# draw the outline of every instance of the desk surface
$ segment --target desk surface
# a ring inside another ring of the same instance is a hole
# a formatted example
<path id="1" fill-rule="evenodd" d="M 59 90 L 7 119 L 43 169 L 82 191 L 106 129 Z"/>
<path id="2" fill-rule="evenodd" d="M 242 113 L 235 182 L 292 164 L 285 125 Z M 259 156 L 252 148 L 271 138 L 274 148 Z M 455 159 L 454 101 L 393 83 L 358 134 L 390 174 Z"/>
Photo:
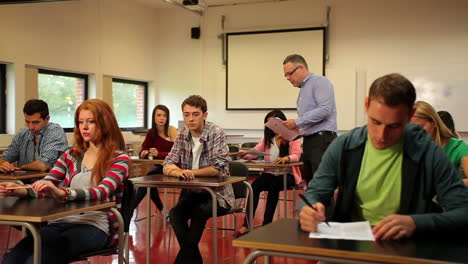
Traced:
<path id="1" fill-rule="evenodd" d="M 465 253 L 468 246 L 467 240 L 452 240 L 447 238 L 443 241 L 435 239 L 411 239 L 400 241 L 385 241 L 381 242 L 327 239 L 312 239 L 308 237 L 308 233 L 299 230 L 297 220 L 289 219 L 282 219 L 277 221 L 256 230 L 233 241 L 234 247 L 240 247 L 300 254 L 342 258 L 351 259 L 361 261 L 365 260 L 383 263 L 404 263 L 413 264 L 450 262 L 463 263 L 468 263 L 468 255 Z"/>
<path id="2" fill-rule="evenodd" d="M 65 202 L 50 198 L 30 199 L 21 199 L 17 197 L 8 197 L 0 199 L 0 220 L 9 221 L 22 221 L 39 223 L 67 216 L 89 211 L 99 210 L 115 206 L 115 202 L 91 201 L 77 201 Z"/>
<path id="3" fill-rule="evenodd" d="M 164 160 L 162 159 L 144 159 L 136 158 L 132 158 L 131 161 L 135 163 L 152 164 L 163 164 Z"/>
<path id="4" fill-rule="evenodd" d="M 243 164 L 250 168 L 286 168 L 295 166 L 299 166 L 303 165 L 303 162 L 296 162 L 280 164 L 278 163 L 274 163 L 256 162 L 244 162 Z"/>
<path id="5" fill-rule="evenodd" d="M 12 181 L 16 180 L 20 180 L 36 178 L 42 178 L 46 176 L 47 174 L 46 172 L 32 171 L 27 171 L 24 173 L 16 173 L 16 172 L 11 174 L 5 173 L 0 173 L 0 180 L 12 180 Z"/>
<path id="6" fill-rule="evenodd" d="M 202 186 L 209 187 L 219 187 L 230 184 L 246 180 L 246 177 L 237 177 L 233 176 L 229 177 L 197 177 L 193 180 L 181 180 L 181 179 L 160 174 L 156 175 L 152 175 L 134 178 L 130 179 L 134 185 L 138 187 L 146 186 L 156 184 L 159 186 L 175 186 L 183 188 L 186 187 L 198 187 Z"/>

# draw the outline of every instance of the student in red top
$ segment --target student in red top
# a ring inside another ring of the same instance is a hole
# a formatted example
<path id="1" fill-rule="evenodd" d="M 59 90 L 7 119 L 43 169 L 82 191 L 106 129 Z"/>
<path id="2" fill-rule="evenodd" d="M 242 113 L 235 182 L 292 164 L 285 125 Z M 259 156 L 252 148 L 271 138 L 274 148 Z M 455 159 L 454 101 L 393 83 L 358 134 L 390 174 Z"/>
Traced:
<path id="1" fill-rule="evenodd" d="M 169 120 L 170 115 L 169 110 L 165 105 L 157 105 L 153 110 L 152 114 L 153 118 L 152 128 L 148 130 L 139 154 L 140 158 L 165 159 L 173 146 L 177 133 L 177 129 L 173 126 L 169 126 L 170 118 Z M 151 199 L 158 209 L 162 212 L 163 206 L 157 188 L 152 188 L 150 195 Z M 139 188 L 137 192 L 134 207 L 135 209 L 147 193 L 147 188 Z M 162 174 L 162 165 L 156 165 L 154 169 L 150 171 L 147 175 L 158 174 Z"/>

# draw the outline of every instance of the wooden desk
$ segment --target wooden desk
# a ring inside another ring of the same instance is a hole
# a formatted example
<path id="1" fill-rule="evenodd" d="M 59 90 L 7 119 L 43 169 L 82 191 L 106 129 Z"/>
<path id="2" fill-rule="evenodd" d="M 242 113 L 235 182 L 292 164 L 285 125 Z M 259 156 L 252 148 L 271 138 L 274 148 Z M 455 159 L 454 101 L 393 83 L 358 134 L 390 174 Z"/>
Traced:
<path id="1" fill-rule="evenodd" d="M 249 168 L 263 168 L 261 169 L 269 168 L 282 169 L 283 171 L 283 184 L 284 198 L 285 196 L 284 203 L 284 218 L 287 218 L 287 201 L 286 197 L 287 187 L 287 180 L 288 168 L 291 168 L 295 166 L 302 166 L 304 162 L 297 162 L 281 164 L 275 163 L 269 162 L 271 163 L 259 162 L 245 162 L 244 164 Z"/>
<path id="2" fill-rule="evenodd" d="M 16 174 L 18 173 L 7 174 L 9 173 L 0 173 L 0 180 L 10 180 L 12 181 L 29 179 L 38 178 L 42 178 L 46 176 L 47 174 L 47 172 L 32 171 L 26 171 L 26 173 Z"/>
<path id="3" fill-rule="evenodd" d="M 132 162 L 142 164 L 149 164 L 158 165 L 162 165 L 164 161 L 163 159 L 146 159 L 136 158 L 138 159 L 132 158 Z"/>
<path id="4" fill-rule="evenodd" d="M 152 187 L 181 188 L 190 188 L 206 190 L 207 192 L 211 194 L 212 200 L 213 236 L 213 263 L 217 263 L 217 211 L 217 202 L 215 190 L 220 187 L 239 182 L 243 182 L 248 186 L 250 194 L 254 193 L 253 192 L 245 177 L 197 177 L 193 180 L 180 180 L 179 178 L 167 176 L 159 174 L 160 175 L 153 175 L 129 179 L 133 182 L 135 187 L 147 187 L 147 195 L 149 194 Z M 146 263 L 151 264 L 150 256 L 151 234 L 151 221 L 147 221 L 147 259 Z M 249 201 L 250 204 L 249 223 L 253 223 L 252 215 L 253 201 L 251 194 Z M 151 203 L 147 202 L 147 216 L 151 215 Z M 251 224 L 249 228 L 253 228 Z"/>
<path id="5" fill-rule="evenodd" d="M 4 224 L 22 226 L 30 230 L 34 240 L 34 263 L 41 263 L 41 239 L 39 229 L 39 225 L 44 222 L 57 219 L 63 217 L 96 210 L 109 209 L 118 216 L 119 224 L 123 227 L 123 220 L 115 206 L 115 202 L 91 201 L 84 201 L 64 202 L 49 198 L 35 199 L 21 199 L 17 197 L 8 197 L 0 199 L 0 224 Z M 124 263 L 121 252 L 124 247 L 123 238 L 123 228 L 119 230 L 119 264 Z"/>
<path id="6" fill-rule="evenodd" d="M 452 263 L 468 263 L 468 256 L 466 252 L 468 245 L 466 239 L 446 239 L 442 241 L 435 238 L 415 239 L 410 239 L 398 241 L 383 241 L 379 242 L 347 240 L 323 239 L 308 238 L 308 233 L 301 231 L 298 227 L 298 221 L 291 219 L 281 219 L 247 234 L 233 241 L 233 247 L 254 248 L 258 251 L 251 252 L 248 257 L 244 260 L 244 264 L 251 263 L 259 256 L 278 256 L 326 261 L 337 263 L 394 263 L 417 264 Z"/>
<path id="7" fill-rule="evenodd" d="M 140 173 L 137 175 L 136 176 L 133 172 L 131 177 L 137 177 L 147 175 L 147 174 L 154 166 L 155 165 L 162 165 L 164 161 L 163 159 L 144 159 L 136 158 L 132 157 L 131 159 L 133 164 L 136 165 L 140 165 Z"/>

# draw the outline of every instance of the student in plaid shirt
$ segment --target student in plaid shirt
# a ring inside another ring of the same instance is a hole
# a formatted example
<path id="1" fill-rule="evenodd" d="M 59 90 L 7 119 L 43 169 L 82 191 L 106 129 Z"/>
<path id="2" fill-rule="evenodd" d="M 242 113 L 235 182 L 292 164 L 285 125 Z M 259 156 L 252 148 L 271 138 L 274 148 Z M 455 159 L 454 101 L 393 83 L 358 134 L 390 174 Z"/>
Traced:
<path id="1" fill-rule="evenodd" d="M 173 147 L 165 160 L 163 171 L 166 175 L 177 177 L 187 180 L 191 180 L 198 176 L 205 176 L 218 177 L 229 176 L 228 165 L 230 158 L 225 136 L 223 130 L 218 126 L 210 122 L 205 121 L 208 115 L 206 102 L 201 96 L 193 95 L 184 100 L 182 107 L 185 125 L 179 132 Z M 180 250 L 174 263 L 204 263 L 198 247 L 206 222 L 212 216 L 211 196 L 207 191 L 183 190 L 177 204 L 169 213 L 170 220 L 180 246 Z M 217 190 L 218 216 L 224 215 L 234 203 L 234 194 L 231 184 Z"/>
<path id="2" fill-rule="evenodd" d="M 46 102 L 38 99 L 31 99 L 26 102 L 23 109 L 26 127 L 21 129 L 14 137 L 11 144 L 5 152 L 0 157 L 0 171 L 5 172 L 22 169 L 26 170 L 45 171 L 49 170 L 64 151 L 68 149 L 67 139 L 64 130 L 60 125 L 50 122 L 49 110 Z M 18 162 L 18 168 L 12 163 Z"/>

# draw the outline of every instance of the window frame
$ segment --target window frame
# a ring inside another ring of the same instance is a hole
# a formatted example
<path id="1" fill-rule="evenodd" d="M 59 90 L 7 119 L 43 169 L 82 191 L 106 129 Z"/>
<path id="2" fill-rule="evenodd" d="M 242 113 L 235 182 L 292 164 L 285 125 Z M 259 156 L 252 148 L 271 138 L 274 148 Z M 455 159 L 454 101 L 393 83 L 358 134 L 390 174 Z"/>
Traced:
<path id="1" fill-rule="evenodd" d="M 6 87 L 7 83 L 6 82 L 6 71 L 7 65 L 2 63 L 0 63 L 0 114 L 0 134 L 6 134 L 6 117 L 7 119 L 6 110 L 6 104 L 7 100 Z"/>
<path id="2" fill-rule="evenodd" d="M 131 80 L 119 78 L 112 78 L 112 91 L 114 82 L 127 84 L 140 85 L 144 87 L 144 91 L 143 122 L 143 127 L 120 127 L 121 132 L 122 131 L 131 131 L 139 129 L 146 129 L 148 124 L 148 120 L 147 122 L 148 116 L 148 86 L 149 86 L 148 82 L 143 81 Z M 114 98 L 111 99 L 114 101 Z"/>
<path id="3" fill-rule="evenodd" d="M 39 81 L 39 74 L 47 74 L 51 75 L 62 76 L 78 78 L 84 79 L 84 92 L 83 90 L 84 96 L 83 101 L 85 101 L 88 99 L 88 95 L 89 75 L 85 74 L 61 71 L 45 69 L 38 68 L 38 74 L 37 78 Z M 69 128 L 61 127 L 63 128 L 65 132 L 72 132 L 74 131 L 74 127 Z"/>

